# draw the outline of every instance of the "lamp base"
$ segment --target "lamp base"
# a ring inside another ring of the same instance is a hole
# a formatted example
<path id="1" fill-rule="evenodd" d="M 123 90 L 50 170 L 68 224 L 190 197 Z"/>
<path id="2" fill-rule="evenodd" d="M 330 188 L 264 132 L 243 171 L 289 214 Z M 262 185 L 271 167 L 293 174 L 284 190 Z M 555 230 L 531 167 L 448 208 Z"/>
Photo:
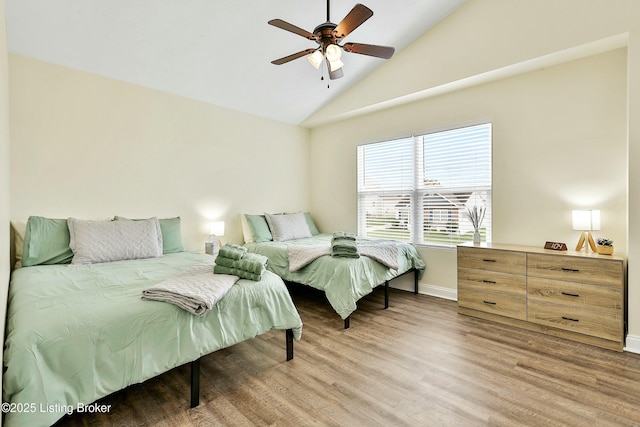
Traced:
<path id="1" fill-rule="evenodd" d="M 221 243 L 219 239 L 218 238 L 217 240 L 215 235 L 210 235 L 208 239 L 205 242 L 205 253 L 211 255 L 217 255 L 221 246 L 220 243 Z"/>
<path id="2" fill-rule="evenodd" d="M 587 252 L 590 246 L 591 247 L 592 251 L 596 252 L 597 250 L 595 242 L 590 232 L 588 231 L 584 231 L 581 235 L 575 250 L 577 251 L 581 251 L 583 247 L 584 247 Z"/>

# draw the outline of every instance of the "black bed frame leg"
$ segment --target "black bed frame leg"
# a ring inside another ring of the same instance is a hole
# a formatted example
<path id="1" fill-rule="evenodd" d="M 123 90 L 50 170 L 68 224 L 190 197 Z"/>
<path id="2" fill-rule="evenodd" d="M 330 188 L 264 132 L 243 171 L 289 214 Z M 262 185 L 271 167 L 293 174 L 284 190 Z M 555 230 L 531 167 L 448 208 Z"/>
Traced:
<path id="1" fill-rule="evenodd" d="M 389 281 L 385 281 L 385 288 L 384 293 L 385 291 L 384 300 L 384 308 L 387 309 L 388 309 L 389 305 Z"/>
<path id="2" fill-rule="evenodd" d="M 418 290 L 419 286 L 418 287 L 419 277 L 419 273 L 417 269 L 415 269 L 414 272 L 414 294 L 418 294 Z"/>
<path id="3" fill-rule="evenodd" d="M 350 316 L 344 319 L 344 329 L 348 329 L 350 326 Z"/>
<path id="4" fill-rule="evenodd" d="M 191 400 L 190 407 L 193 408 L 199 406 L 199 398 L 200 392 L 199 394 L 200 384 L 200 358 L 191 362 Z"/>
<path id="5" fill-rule="evenodd" d="M 293 333 L 292 329 L 288 329 L 285 331 L 286 337 L 286 360 L 289 361 L 293 359 L 294 355 L 294 342 Z"/>

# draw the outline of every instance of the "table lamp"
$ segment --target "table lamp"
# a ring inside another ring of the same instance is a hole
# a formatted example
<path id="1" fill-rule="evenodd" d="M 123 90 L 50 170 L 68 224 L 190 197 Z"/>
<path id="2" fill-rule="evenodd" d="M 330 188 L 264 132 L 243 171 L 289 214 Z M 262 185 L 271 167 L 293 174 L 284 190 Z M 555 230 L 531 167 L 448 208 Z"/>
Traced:
<path id="1" fill-rule="evenodd" d="M 576 247 L 576 251 L 581 251 L 584 246 L 586 251 L 588 251 L 589 245 L 593 251 L 596 251 L 596 245 L 590 231 L 600 230 L 600 210 L 572 210 L 572 216 L 573 230 L 582 231 L 580 238 Z"/>
<path id="2" fill-rule="evenodd" d="M 223 221 L 215 221 L 210 223 L 210 234 L 205 242 L 205 253 L 211 255 L 216 255 L 219 251 L 221 244 L 219 237 L 224 236 L 224 227 L 225 225 Z"/>

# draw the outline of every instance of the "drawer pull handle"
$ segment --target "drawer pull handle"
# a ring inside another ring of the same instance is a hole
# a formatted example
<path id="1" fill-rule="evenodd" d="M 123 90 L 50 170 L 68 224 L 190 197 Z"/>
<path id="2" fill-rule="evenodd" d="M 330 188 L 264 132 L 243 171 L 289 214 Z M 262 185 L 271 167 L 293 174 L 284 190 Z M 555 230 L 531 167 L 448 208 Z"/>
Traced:
<path id="1" fill-rule="evenodd" d="M 578 297 L 581 295 L 577 294 L 569 293 L 565 292 L 561 292 L 562 294 L 563 295 L 573 297 Z"/>
<path id="2" fill-rule="evenodd" d="M 483 280 L 484 283 L 491 284 L 496 284 L 496 282 L 495 281 L 487 280 Z"/>
<path id="3" fill-rule="evenodd" d="M 562 319 L 569 321 L 575 322 L 579 322 L 579 319 L 569 318 L 571 317 L 562 316 Z"/>
<path id="4" fill-rule="evenodd" d="M 496 305 L 496 302 L 493 302 L 484 300 L 483 302 L 486 304 L 492 305 Z"/>
<path id="5" fill-rule="evenodd" d="M 495 264 L 496 260 L 494 259 L 483 259 L 484 262 L 494 262 Z"/>
<path id="6" fill-rule="evenodd" d="M 562 271 L 569 272 L 578 272 L 581 270 L 577 269 L 565 268 L 563 266 Z"/>

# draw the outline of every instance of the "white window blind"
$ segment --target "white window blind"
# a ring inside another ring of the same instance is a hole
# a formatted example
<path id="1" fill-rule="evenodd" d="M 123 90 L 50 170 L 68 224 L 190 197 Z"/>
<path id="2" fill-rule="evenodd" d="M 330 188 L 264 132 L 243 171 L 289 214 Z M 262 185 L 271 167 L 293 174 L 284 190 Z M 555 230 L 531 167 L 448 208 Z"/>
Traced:
<path id="1" fill-rule="evenodd" d="M 445 245 L 450 246 L 473 240 L 473 227 L 464 212 L 476 206 L 485 210 L 485 216 L 479 231 L 483 241 L 491 241 L 491 124 L 483 124 L 377 143 L 358 146 L 358 233 L 363 236 L 392 239 L 420 244 Z"/>

